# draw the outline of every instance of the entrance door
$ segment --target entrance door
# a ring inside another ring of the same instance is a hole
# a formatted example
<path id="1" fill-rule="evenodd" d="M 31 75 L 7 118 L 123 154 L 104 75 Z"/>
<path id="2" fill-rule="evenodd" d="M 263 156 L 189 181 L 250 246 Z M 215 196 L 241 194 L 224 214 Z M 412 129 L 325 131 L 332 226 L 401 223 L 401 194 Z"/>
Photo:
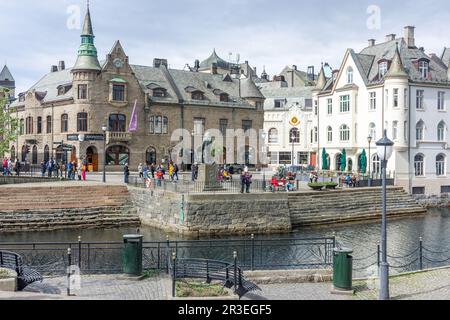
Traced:
<path id="1" fill-rule="evenodd" d="M 317 154 L 315 153 L 311 153 L 310 156 L 310 164 L 312 167 L 316 167 L 317 165 Z"/>
<path id="2" fill-rule="evenodd" d="M 88 168 L 89 172 L 97 172 L 98 170 L 98 155 L 97 151 L 95 147 L 89 147 L 86 152 L 86 159 L 88 164 Z"/>

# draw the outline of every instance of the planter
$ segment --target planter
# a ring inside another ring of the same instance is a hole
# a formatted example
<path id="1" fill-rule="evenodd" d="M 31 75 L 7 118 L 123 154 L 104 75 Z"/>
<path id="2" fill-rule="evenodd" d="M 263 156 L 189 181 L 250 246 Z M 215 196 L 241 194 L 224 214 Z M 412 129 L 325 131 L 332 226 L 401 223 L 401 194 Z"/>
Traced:
<path id="1" fill-rule="evenodd" d="M 331 190 L 329 189 L 333 190 L 337 188 L 338 184 L 337 183 L 335 184 L 326 184 L 325 187 L 326 189 Z"/>
<path id="2" fill-rule="evenodd" d="M 313 190 L 316 191 L 321 191 L 325 186 L 324 184 L 320 183 L 311 183 L 307 185 Z"/>
<path id="3" fill-rule="evenodd" d="M 17 274 L 15 271 L 8 269 L 0 268 L 0 291 L 14 292 L 17 291 Z"/>

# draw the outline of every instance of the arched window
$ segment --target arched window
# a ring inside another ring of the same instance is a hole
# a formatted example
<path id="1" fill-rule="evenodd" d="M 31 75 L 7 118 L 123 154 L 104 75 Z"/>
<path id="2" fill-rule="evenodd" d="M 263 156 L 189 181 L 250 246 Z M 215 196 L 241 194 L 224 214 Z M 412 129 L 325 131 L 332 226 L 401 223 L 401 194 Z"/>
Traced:
<path id="1" fill-rule="evenodd" d="M 437 131 L 437 137 L 438 141 L 445 141 L 445 134 L 446 126 L 444 122 L 442 121 L 438 124 Z"/>
<path id="2" fill-rule="evenodd" d="M 424 156 L 421 154 L 419 154 L 415 156 L 414 160 L 415 176 L 424 176 Z"/>
<path id="3" fill-rule="evenodd" d="M 24 128 L 25 130 L 24 125 L 24 119 L 20 119 L 19 126 L 19 135 L 23 135 L 24 133 Z"/>
<path id="4" fill-rule="evenodd" d="M 109 131 L 114 132 L 125 132 L 126 130 L 126 116 L 121 114 L 111 114 L 109 117 Z"/>
<path id="5" fill-rule="evenodd" d="M 61 133 L 65 133 L 68 132 L 68 114 L 62 114 L 61 117 Z"/>
<path id="6" fill-rule="evenodd" d="M 16 151 L 14 146 L 12 146 L 10 152 L 12 162 L 13 161 L 15 160 L 16 156 Z"/>
<path id="7" fill-rule="evenodd" d="M 353 84 L 354 79 L 353 78 L 353 69 L 352 67 L 348 67 L 347 70 L 347 84 Z"/>
<path id="8" fill-rule="evenodd" d="M 300 133 L 298 129 L 296 128 L 292 128 L 290 131 L 289 135 L 290 143 L 300 143 Z"/>
<path id="9" fill-rule="evenodd" d="M 146 162 L 149 166 L 150 165 L 157 162 L 157 156 L 156 149 L 153 147 L 149 147 L 146 152 Z"/>
<path id="10" fill-rule="evenodd" d="M 273 128 L 269 130 L 268 137 L 268 142 L 271 143 L 275 144 L 278 143 L 278 130 L 275 128 Z"/>
<path id="11" fill-rule="evenodd" d="M 47 134 L 48 134 L 52 133 L 52 118 L 51 116 L 47 116 L 46 121 L 46 130 Z"/>
<path id="12" fill-rule="evenodd" d="M 446 159 L 445 155 L 441 154 L 438 154 L 436 158 L 436 175 L 439 176 L 445 176 L 446 172 L 445 169 L 445 165 Z"/>
<path id="13" fill-rule="evenodd" d="M 44 162 L 47 163 L 49 161 L 50 157 L 49 147 L 47 144 L 44 149 Z"/>
<path id="14" fill-rule="evenodd" d="M 372 141 L 377 141 L 376 134 L 376 125 L 374 123 L 370 123 L 369 126 L 369 136 L 372 137 Z"/>
<path id="15" fill-rule="evenodd" d="M 333 140 L 333 131 L 331 126 L 328 126 L 327 131 L 327 141 L 331 143 Z"/>
<path id="16" fill-rule="evenodd" d="M 32 118 L 31 116 L 26 118 L 26 134 L 33 134 L 33 116 Z"/>
<path id="17" fill-rule="evenodd" d="M 34 145 L 32 151 L 32 164 L 36 165 L 37 163 L 38 165 L 38 150 L 36 145 Z"/>
<path id="18" fill-rule="evenodd" d="M 419 141 L 423 141 L 424 139 L 424 122 L 421 120 L 417 123 L 416 128 L 416 140 Z"/>
<path id="19" fill-rule="evenodd" d="M 340 141 L 349 141 L 350 139 L 350 130 L 348 126 L 344 124 L 340 128 Z"/>
<path id="20" fill-rule="evenodd" d="M 342 161 L 342 154 L 338 153 L 335 157 L 335 170 L 337 171 L 341 171 L 342 164 L 341 159 Z"/>
<path id="21" fill-rule="evenodd" d="M 372 170 L 373 174 L 379 174 L 381 171 L 381 162 L 379 157 L 376 153 L 372 158 Z"/>
<path id="22" fill-rule="evenodd" d="M 116 145 L 117 146 L 112 146 L 107 149 L 106 155 L 106 159 L 107 165 L 124 165 L 129 162 L 130 158 L 130 153 L 128 148 L 124 146 Z"/>
<path id="23" fill-rule="evenodd" d="M 42 117 L 37 117 L 37 134 L 42 134 Z"/>
<path id="24" fill-rule="evenodd" d="M 77 114 L 77 131 L 80 132 L 87 132 L 88 130 L 88 114 L 84 112 Z"/>
<path id="25" fill-rule="evenodd" d="M 28 149 L 27 151 L 27 146 L 25 145 L 22 146 L 21 160 L 22 162 L 26 162 L 27 160 L 27 155 L 28 153 L 27 154 Z"/>

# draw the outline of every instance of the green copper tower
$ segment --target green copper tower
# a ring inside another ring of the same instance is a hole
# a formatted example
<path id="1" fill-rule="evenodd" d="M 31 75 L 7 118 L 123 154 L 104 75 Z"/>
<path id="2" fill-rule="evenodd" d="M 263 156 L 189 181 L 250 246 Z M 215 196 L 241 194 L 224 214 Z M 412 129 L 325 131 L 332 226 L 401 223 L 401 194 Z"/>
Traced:
<path id="1" fill-rule="evenodd" d="M 81 44 L 78 51 L 78 58 L 74 67 L 73 70 L 91 70 L 100 71 L 101 67 L 97 57 L 97 50 L 94 44 L 94 37 L 89 7 L 88 3 L 87 10 L 85 19 L 81 36 Z"/>

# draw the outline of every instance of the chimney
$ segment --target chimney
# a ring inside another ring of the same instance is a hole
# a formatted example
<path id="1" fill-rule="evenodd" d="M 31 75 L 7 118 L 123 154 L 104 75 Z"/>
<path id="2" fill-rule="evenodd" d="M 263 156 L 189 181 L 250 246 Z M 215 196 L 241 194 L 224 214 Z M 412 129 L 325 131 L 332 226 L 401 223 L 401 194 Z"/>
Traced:
<path id="1" fill-rule="evenodd" d="M 411 47 L 415 47 L 415 37 L 414 33 L 415 27 L 413 26 L 406 26 L 405 29 L 405 40 L 407 43 L 408 47 L 413 48 Z"/>
<path id="2" fill-rule="evenodd" d="M 160 66 L 166 66 L 164 67 L 168 68 L 168 61 L 165 59 L 163 59 L 155 58 L 153 62 L 153 67 L 158 68 L 162 67 Z"/>
<path id="3" fill-rule="evenodd" d="M 200 68 L 200 62 L 199 60 L 195 60 L 194 64 L 194 68 L 195 72 L 199 72 L 198 71 Z"/>
<path id="4" fill-rule="evenodd" d="M 425 51 L 424 47 L 420 47 L 419 49 L 421 52 L 425 52 Z"/>
<path id="5" fill-rule="evenodd" d="M 57 72 L 58 70 L 58 66 L 54 65 L 52 65 L 51 68 L 51 73 Z"/>
<path id="6" fill-rule="evenodd" d="M 295 65 L 293 65 L 292 68 L 293 70 L 297 70 L 297 66 Z"/>
<path id="7" fill-rule="evenodd" d="M 211 68 L 211 72 L 212 74 L 216 74 L 218 73 L 217 70 L 217 63 L 212 63 Z"/>
<path id="8" fill-rule="evenodd" d="M 389 42 L 387 41 L 392 41 L 396 39 L 396 34 L 390 34 L 386 36 L 386 41 Z"/>
<path id="9" fill-rule="evenodd" d="M 368 42 L 368 46 L 371 47 L 375 46 L 376 42 L 376 40 L 374 39 L 369 39 Z"/>
<path id="10" fill-rule="evenodd" d="M 58 71 L 61 71 L 65 70 L 65 62 L 63 61 L 59 61 L 58 67 Z"/>

